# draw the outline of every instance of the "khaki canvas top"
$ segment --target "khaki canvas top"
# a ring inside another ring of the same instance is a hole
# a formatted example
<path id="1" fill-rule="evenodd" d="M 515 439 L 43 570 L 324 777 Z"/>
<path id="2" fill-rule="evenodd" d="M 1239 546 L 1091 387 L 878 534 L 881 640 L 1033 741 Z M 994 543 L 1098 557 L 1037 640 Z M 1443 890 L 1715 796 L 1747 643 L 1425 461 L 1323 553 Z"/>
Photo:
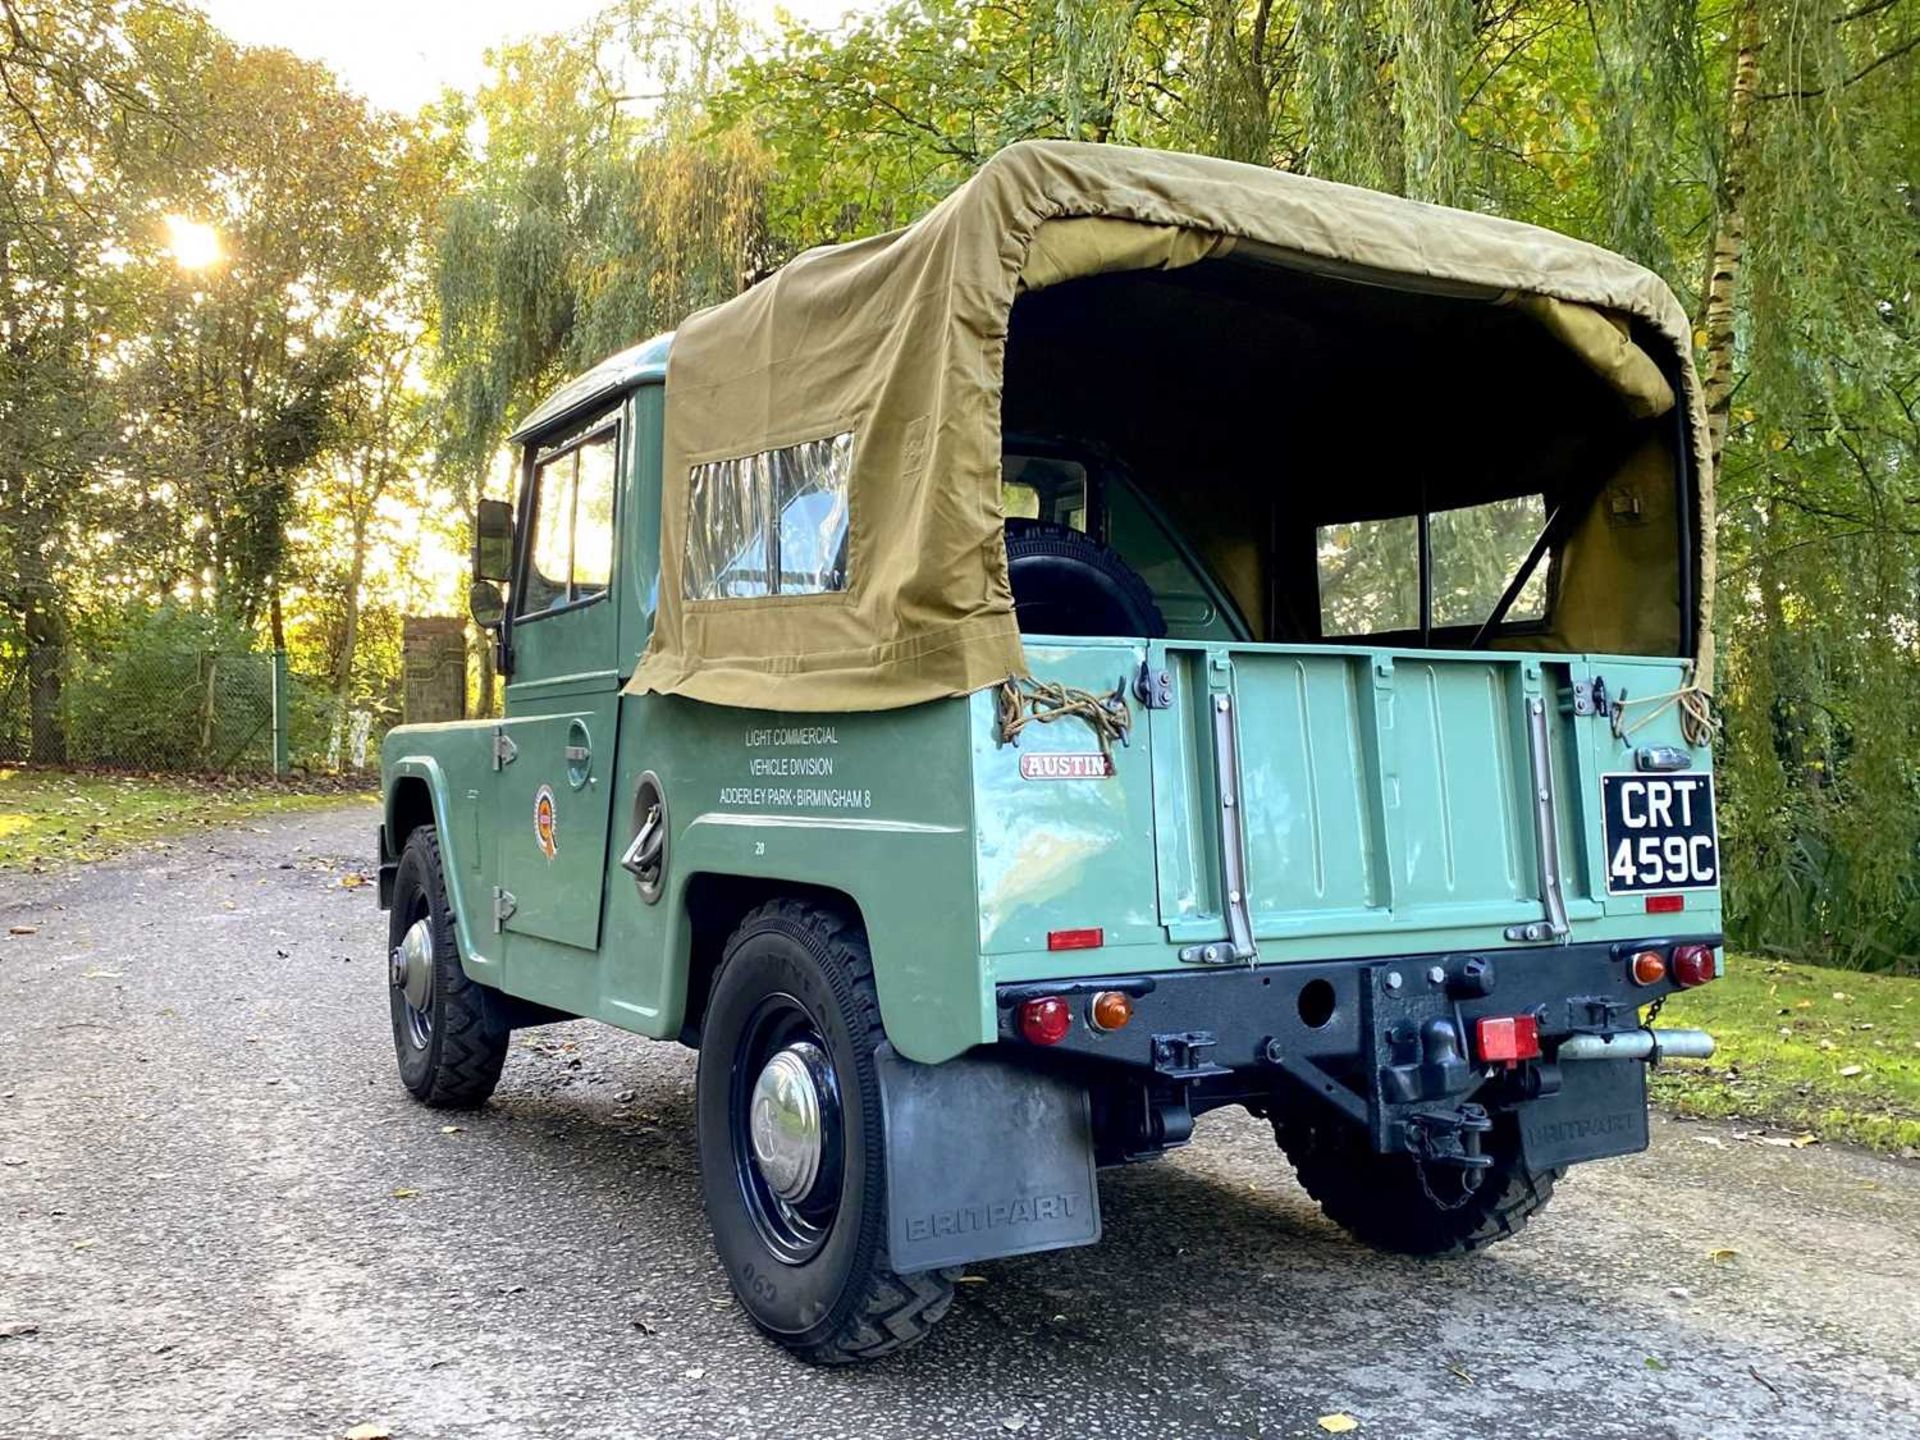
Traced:
<path id="1" fill-rule="evenodd" d="M 1481 298 L 1526 309 L 1618 391 L 1633 414 L 1656 415 L 1674 403 L 1662 370 L 1627 332 L 1662 346 L 1667 372 L 1682 376 L 1695 483 L 1695 537 L 1713 512 L 1707 431 L 1685 313 L 1661 278 L 1621 256 L 1539 228 L 1272 170 L 1198 156 L 1063 142 L 1025 142 L 1004 150 L 920 221 L 900 232 L 803 254 L 766 282 L 683 323 L 668 357 L 660 590 L 653 635 L 628 688 L 791 712 L 883 709 L 974 691 L 1027 671 L 1009 589 L 1003 536 L 1000 404 L 1010 318 L 1020 294 L 1099 273 L 1184 267 L 1251 244 L 1282 263 L 1367 282 Z M 844 590 L 704 599 L 686 576 L 693 483 L 700 466 L 764 463 L 769 453 L 819 457 L 851 436 Z M 1706 683 L 1712 544 L 1700 543 L 1695 647 Z"/>

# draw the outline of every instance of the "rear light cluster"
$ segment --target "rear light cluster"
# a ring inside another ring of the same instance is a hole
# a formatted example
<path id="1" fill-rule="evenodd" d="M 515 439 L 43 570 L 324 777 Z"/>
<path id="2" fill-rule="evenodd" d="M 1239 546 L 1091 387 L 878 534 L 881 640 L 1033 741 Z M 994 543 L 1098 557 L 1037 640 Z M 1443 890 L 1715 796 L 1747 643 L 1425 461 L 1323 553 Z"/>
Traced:
<path id="1" fill-rule="evenodd" d="M 1719 975 L 1714 948 L 1703 944 L 1683 944 L 1673 947 L 1670 954 L 1654 948 L 1639 950 L 1632 955 L 1629 967 L 1633 979 L 1638 985 L 1651 986 L 1670 976 L 1678 988 L 1692 988 L 1713 980 Z"/>
<path id="2" fill-rule="evenodd" d="M 1016 1024 L 1022 1038 L 1035 1045 L 1048 1046 L 1057 1044 L 1065 1038 L 1071 1029 L 1074 1017 L 1073 1006 L 1068 999 L 1057 995 L 1024 1000 L 1016 1009 Z M 1125 1027 L 1133 1017 L 1133 1000 L 1123 991 L 1108 990 L 1095 993 L 1087 1003 L 1086 1020 L 1090 1028 L 1101 1033 L 1109 1033 Z"/>

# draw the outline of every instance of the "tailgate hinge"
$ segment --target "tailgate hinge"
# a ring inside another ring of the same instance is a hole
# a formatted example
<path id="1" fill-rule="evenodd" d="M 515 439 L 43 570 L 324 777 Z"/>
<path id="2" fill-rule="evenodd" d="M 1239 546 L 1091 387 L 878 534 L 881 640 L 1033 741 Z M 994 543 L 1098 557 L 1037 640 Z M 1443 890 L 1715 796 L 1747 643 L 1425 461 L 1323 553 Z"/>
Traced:
<path id="1" fill-rule="evenodd" d="M 507 734 L 504 725 L 496 725 L 493 732 L 491 751 L 492 769 L 497 771 L 514 762 L 517 757 L 518 749 L 516 742 Z"/>
<path id="2" fill-rule="evenodd" d="M 1504 933 L 1508 940 L 1542 941 L 1563 938 L 1570 932 L 1561 876 L 1558 817 L 1552 771 L 1549 733 L 1544 699 L 1537 693 L 1525 697 L 1538 879 L 1546 920 L 1507 927 Z"/>
<path id="3" fill-rule="evenodd" d="M 492 926 L 494 933 L 499 933 L 503 930 L 505 922 L 513 916 L 517 908 L 517 901 L 515 896 L 501 887 L 495 886 L 492 891 Z"/>
<path id="4" fill-rule="evenodd" d="M 1599 716 L 1603 718 L 1610 716 L 1613 706 L 1604 678 L 1596 674 L 1589 680 L 1576 680 L 1572 687 L 1573 714 L 1577 716 Z"/>
<path id="5" fill-rule="evenodd" d="M 1246 854 L 1238 760 L 1237 731 L 1233 697 L 1226 689 L 1217 689 L 1208 697 L 1211 711 L 1225 915 L 1232 960 L 1252 963 L 1257 959 L 1247 894 Z M 1231 676 L 1230 668 L 1215 656 L 1216 683 Z"/>

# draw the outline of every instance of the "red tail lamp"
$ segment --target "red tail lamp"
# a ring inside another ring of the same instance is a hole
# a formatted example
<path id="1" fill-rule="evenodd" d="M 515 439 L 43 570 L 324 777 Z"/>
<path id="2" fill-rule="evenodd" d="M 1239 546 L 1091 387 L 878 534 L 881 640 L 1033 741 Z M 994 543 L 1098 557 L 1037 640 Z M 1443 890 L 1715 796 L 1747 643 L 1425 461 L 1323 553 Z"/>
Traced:
<path id="1" fill-rule="evenodd" d="M 1650 986 L 1658 983 L 1667 976 L 1666 960 L 1661 951 L 1649 949 L 1633 954 L 1630 967 L 1633 980 L 1641 986 Z"/>
<path id="2" fill-rule="evenodd" d="M 1716 955 L 1711 946 L 1698 944 L 1685 944 L 1674 948 L 1671 967 L 1674 983 L 1683 988 L 1691 988 L 1714 980 L 1718 974 Z"/>
<path id="3" fill-rule="evenodd" d="M 1506 1017 L 1482 1017 L 1475 1022 L 1477 1052 L 1482 1063 L 1504 1063 L 1511 1066 L 1523 1060 L 1539 1058 L 1541 1052 L 1537 1019 L 1532 1014 Z"/>
<path id="4" fill-rule="evenodd" d="M 1021 1035 L 1029 1042 L 1037 1045 L 1050 1046 L 1058 1043 L 1067 1035 L 1072 1023 L 1072 1011 L 1067 1001 L 1057 995 L 1024 1001 L 1017 1010 L 1017 1022 Z"/>

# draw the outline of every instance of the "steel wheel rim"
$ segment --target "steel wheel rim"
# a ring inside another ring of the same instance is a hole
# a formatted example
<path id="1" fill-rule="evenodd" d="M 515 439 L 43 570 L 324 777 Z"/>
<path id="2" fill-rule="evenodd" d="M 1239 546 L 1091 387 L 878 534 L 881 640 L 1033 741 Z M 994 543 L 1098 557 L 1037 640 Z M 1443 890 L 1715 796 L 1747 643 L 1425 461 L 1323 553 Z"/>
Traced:
<path id="1" fill-rule="evenodd" d="M 801 1265 L 815 1256 L 830 1238 L 838 1214 L 844 1169 L 839 1085 L 824 1038 L 810 1013 L 794 996 L 779 993 L 762 1001 L 744 1028 L 731 1071 L 729 1090 L 730 1134 L 737 1183 L 750 1220 L 771 1253 L 784 1264 Z M 797 1123 L 801 1129 L 782 1131 L 779 1120 Z M 788 1104 L 768 1106 L 781 1091 Z"/>
<path id="2" fill-rule="evenodd" d="M 399 1000 L 405 1015 L 407 1039 L 416 1050 L 427 1050 L 431 1040 L 434 987 L 434 953 L 431 918 L 426 914 L 413 921 L 390 956 L 390 985 Z"/>

